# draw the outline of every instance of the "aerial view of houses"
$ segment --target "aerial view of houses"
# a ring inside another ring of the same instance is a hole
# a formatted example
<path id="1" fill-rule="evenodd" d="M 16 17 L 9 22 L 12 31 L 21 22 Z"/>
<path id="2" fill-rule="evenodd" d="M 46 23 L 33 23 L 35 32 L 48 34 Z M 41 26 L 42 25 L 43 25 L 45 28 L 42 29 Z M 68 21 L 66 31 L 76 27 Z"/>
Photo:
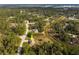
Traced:
<path id="1" fill-rule="evenodd" d="M 73 4 L 74 5 L 70 4 L 54 4 L 56 5 L 52 4 L 41 4 L 33 5 L 29 4 L 29 5 L 24 4 L 26 5 L 21 4 L 17 5 L 18 4 L 13 5 L 9 4 L 11 5 L 4 5 L 4 4 L 0 6 L 0 55 L 79 55 L 79 5 Z"/>

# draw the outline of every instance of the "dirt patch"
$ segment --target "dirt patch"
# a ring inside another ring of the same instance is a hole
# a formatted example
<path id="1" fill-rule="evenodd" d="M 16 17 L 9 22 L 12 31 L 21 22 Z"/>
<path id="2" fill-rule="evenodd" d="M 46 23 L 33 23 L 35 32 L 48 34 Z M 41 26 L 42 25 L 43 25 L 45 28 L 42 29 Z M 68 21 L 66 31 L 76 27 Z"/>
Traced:
<path id="1" fill-rule="evenodd" d="M 48 42 L 52 43 L 52 41 L 43 34 L 41 33 L 37 33 L 39 34 L 34 34 L 35 44 L 39 45 L 45 43 L 43 42 L 47 42 L 50 43 Z"/>

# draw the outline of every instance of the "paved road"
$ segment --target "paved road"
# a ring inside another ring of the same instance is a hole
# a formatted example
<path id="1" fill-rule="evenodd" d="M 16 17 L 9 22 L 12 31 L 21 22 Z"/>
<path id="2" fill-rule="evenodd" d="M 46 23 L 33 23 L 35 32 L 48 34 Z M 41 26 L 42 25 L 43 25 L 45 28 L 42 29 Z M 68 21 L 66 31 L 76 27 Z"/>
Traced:
<path id="1" fill-rule="evenodd" d="M 29 23 L 29 21 L 26 21 L 26 33 L 23 35 L 18 37 L 20 37 L 21 38 L 21 42 L 19 48 L 18 46 L 18 51 L 17 55 L 20 55 L 21 54 L 22 46 L 24 42 L 28 42 L 28 40 L 25 40 L 27 36 L 27 34 L 29 30 L 28 27 L 29 29 L 29 24 L 35 24 L 33 23 Z M 30 38 L 32 39 L 32 43 L 29 45 L 32 46 L 35 44 L 34 38 Z M 46 20 L 50 19 L 48 18 L 46 19 L 44 20 Z"/>
<path id="2" fill-rule="evenodd" d="M 25 40 L 27 36 L 27 34 L 29 30 L 28 31 L 29 24 L 28 26 L 29 22 L 27 20 L 26 22 L 26 33 L 23 35 L 18 37 L 22 38 L 21 39 L 21 42 L 19 48 L 18 46 L 18 51 L 17 55 L 20 55 L 22 48 L 22 46 L 24 42 L 28 42 L 28 40 Z"/>

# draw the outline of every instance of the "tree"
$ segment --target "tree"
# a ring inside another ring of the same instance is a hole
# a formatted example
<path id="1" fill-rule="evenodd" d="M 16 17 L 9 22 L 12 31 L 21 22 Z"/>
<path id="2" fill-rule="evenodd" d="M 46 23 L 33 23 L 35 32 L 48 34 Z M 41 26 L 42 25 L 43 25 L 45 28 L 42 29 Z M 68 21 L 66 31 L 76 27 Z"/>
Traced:
<path id="1" fill-rule="evenodd" d="M 1 53 L 6 55 L 7 54 L 16 54 L 18 50 L 17 50 L 19 46 L 21 39 L 14 34 L 15 33 L 9 32 L 8 31 L 7 35 L 3 35 L 1 39 L 0 40 L 2 39 L 2 43 L 1 41 L 2 45 L 0 47 L 0 51 Z M 3 52 L 2 53 L 2 51 L 3 51 Z"/>
<path id="2" fill-rule="evenodd" d="M 15 29 L 15 33 L 19 35 L 21 35 L 25 34 L 26 30 L 26 25 L 24 24 L 18 24 L 18 25 Z"/>
<path id="3" fill-rule="evenodd" d="M 32 34 L 30 31 L 27 35 L 30 39 L 32 35 Z"/>

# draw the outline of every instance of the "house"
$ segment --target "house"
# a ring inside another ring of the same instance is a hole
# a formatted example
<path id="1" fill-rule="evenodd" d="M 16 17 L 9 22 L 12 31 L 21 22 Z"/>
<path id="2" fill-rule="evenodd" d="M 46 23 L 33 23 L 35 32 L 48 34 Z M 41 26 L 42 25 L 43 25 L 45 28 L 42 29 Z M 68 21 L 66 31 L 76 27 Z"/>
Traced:
<path id="1" fill-rule="evenodd" d="M 25 12 L 25 10 L 20 10 L 20 14 L 26 13 Z"/>
<path id="2" fill-rule="evenodd" d="M 29 22 L 29 31 L 31 32 L 38 33 L 38 29 L 36 27 L 35 22 Z"/>
<path id="3" fill-rule="evenodd" d="M 38 29 L 31 29 L 30 32 L 39 33 Z"/>
<path id="4" fill-rule="evenodd" d="M 70 17 L 67 19 L 72 20 L 79 20 L 79 19 L 75 18 L 75 14 L 73 17 Z"/>
<path id="5" fill-rule="evenodd" d="M 8 19 L 12 19 L 16 17 L 13 16 L 9 16 L 11 17 L 8 17 Z"/>

